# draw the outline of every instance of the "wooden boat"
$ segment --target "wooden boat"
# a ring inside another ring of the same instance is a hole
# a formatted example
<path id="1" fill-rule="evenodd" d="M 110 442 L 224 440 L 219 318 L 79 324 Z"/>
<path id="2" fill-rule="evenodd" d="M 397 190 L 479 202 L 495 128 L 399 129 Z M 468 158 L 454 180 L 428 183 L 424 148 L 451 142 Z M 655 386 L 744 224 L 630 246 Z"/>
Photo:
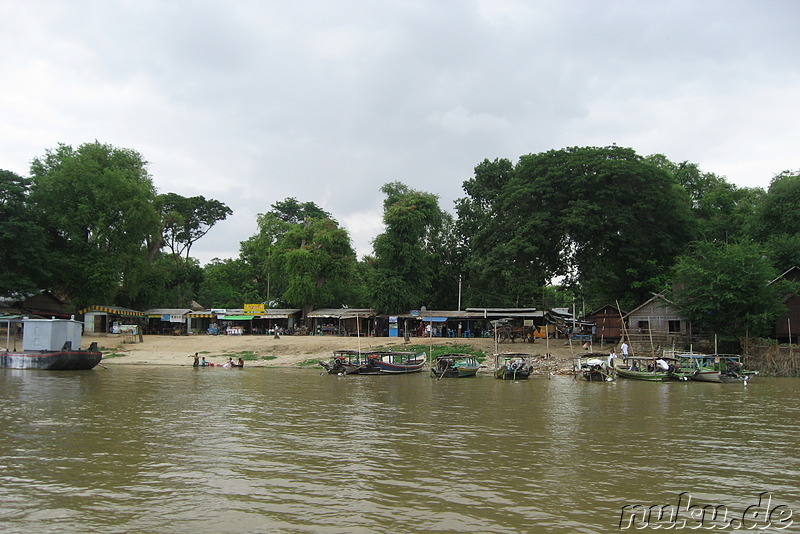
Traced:
<path id="1" fill-rule="evenodd" d="M 504 353 L 496 355 L 495 368 L 495 377 L 499 379 L 508 380 L 521 380 L 528 379 L 532 370 L 532 355 L 521 353 Z"/>
<path id="2" fill-rule="evenodd" d="M 660 382 L 669 381 L 685 381 L 690 379 L 679 367 L 675 358 L 663 357 L 659 358 L 644 356 L 628 356 L 626 357 L 619 357 L 613 360 L 613 367 L 618 377 L 629 379 Z M 664 370 L 659 368 L 657 362 L 660 358 L 668 363 L 670 369 Z"/>
<path id="3" fill-rule="evenodd" d="M 97 347 L 97 343 L 93 342 L 86 351 L 79 349 L 81 339 L 82 325 L 79 321 L 62 319 L 0 318 L 0 323 L 7 322 L 6 348 L 0 351 L 0 368 L 58 370 L 89 370 L 99 364 L 102 358 L 102 353 Z M 22 351 L 9 348 L 11 324 L 22 324 Z"/>
<path id="4" fill-rule="evenodd" d="M 741 355 L 715 354 L 711 355 L 691 352 L 687 353 L 674 353 L 678 360 L 681 371 L 687 375 L 691 380 L 703 382 L 725 383 L 736 382 L 747 382 L 758 375 L 758 371 L 748 370 L 744 368 Z"/>
<path id="5" fill-rule="evenodd" d="M 480 367 L 476 355 L 453 353 L 437 356 L 434 364 L 431 369 L 431 375 L 437 379 L 446 378 L 458 378 L 471 377 L 475 376 Z"/>
<path id="6" fill-rule="evenodd" d="M 359 368 L 363 366 L 364 362 L 364 355 L 358 350 L 343 349 L 334 351 L 332 359 L 326 362 L 320 361 L 319 365 L 323 366 L 329 374 L 353 374 L 357 373 Z"/>
<path id="7" fill-rule="evenodd" d="M 420 372 L 425 364 L 428 356 L 425 352 L 417 354 L 413 352 L 377 351 L 375 352 L 369 352 L 365 354 L 364 365 L 358 368 L 358 374 L 404 374 Z"/>
<path id="8" fill-rule="evenodd" d="M 612 382 L 616 377 L 616 373 L 614 368 L 609 365 L 607 359 L 602 358 L 594 354 L 586 354 L 575 359 L 573 369 L 577 377 L 587 381 Z"/>

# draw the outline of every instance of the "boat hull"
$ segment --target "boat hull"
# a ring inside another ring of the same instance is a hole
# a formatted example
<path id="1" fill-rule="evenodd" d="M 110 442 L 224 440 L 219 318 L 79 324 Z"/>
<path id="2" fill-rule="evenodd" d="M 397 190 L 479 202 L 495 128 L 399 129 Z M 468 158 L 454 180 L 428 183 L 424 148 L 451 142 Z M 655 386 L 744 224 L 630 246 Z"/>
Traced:
<path id="1" fill-rule="evenodd" d="M 665 372 L 635 371 L 627 370 L 616 368 L 616 372 L 619 377 L 627 379 L 658 382 L 662 382 L 676 380 L 680 378 Z"/>
<path id="2" fill-rule="evenodd" d="M 101 362 L 102 352 L 86 351 L 24 351 L 22 352 L 10 352 L 0 353 L 0 368 L 21 369 L 64 370 L 88 370 L 93 368 Z"/>
<path id="3" fill-rule="evenodd" d="M 709 372 L 702 372 L 702 371 L 692 376 L 692 380 L 704 382 L 721 383 L 748 382 L 757 376 L 757 373 L 753 372 L 747 372 L 739 374 L 729 374 L 717 371 Z"/>
<path id="4" fill-rule="evenodd" d="M 422 362 L 415 364 L 396 364 L 379 361 L 373 362 L 369 367 L 375 367 L 370 369 L 366 369 L 362 368 L 357 371 L 361 374 L 403 374 L 420 372 L 425 363 L 424 360 Z"/>
<path id="5" fill-rule="evenodd" d="M 610 382 L 614 380 L 613 376 L 609 373 L 601 371 L 591 370 L 582 370 L 579 376 L 584 380 L 590 382 Z"/>
<path id="6" fill-rule="evenodd" d="M 504 380 L 524 380 L 530 378 L 531 370 L 528 368 L 518 369 L 516 370 L 503 368 L 496 371 L 496 378 Z"/>
<path id="7" fill-rule="evenodd" d="M 704 382 L 721 383 L 723 382 L 722 377 L 720 372 L 713 370 L 701 370 L 694 373 L 691 377 L 692 380 L 697 381 Z"/>
<path id="8" fill-rule="evenodd" d="M 450 367 L 442 373 L 436 369 L 431 369 L 431 376 L 435 378 L 463 378 L 476 376 L 479 369 L 479 367 Z"/>
<path id="9" fill-rule="evenodd" d="M 366 358 L 366 363 L 357 369 L 357 374 L 373 375 L 377 374 L 390 375 L 416 373 L 421 371 L 427 361 L 427 357 L 425 353 L 414 355 L 411 353 L 390 353 L 376 352 Z"/>

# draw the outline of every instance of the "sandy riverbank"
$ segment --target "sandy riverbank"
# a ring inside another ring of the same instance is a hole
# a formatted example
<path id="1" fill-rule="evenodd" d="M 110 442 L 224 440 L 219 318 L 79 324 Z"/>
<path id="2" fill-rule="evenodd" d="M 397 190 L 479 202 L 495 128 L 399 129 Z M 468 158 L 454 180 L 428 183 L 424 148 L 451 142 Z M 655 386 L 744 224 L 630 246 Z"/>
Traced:
<path id="1" fill-rule="evenodd" d="M 399 350 L 409 345 L 443 345 L 453 347 L 466 345 L 482 351 L 489 356 L 497 352 L 494 339 L 464 339 L 434 338 L 431 342 L 426 338 L 412 338 L 409 344 L 401 338 L 380 337 L 376 338 L 324 336 L 282 336 L 279 340 L 269 336 L 210 336 L 206 335 L 186 336 L 145 336 L 143 342 L 127 343 L 122 337 L 113 335 L 84 336 L 82 346 L 86 346 L 93 341 L 97 342 L 104 354 L 103 365 L 139 364 L 192 366 L 192 356 L 196 351 L 210 362 L 222 363 L 230 357 L 238 358 L 242 354 L 253 353 L 257 359 L 245 362 L 247 367 L 292 367 L 311 360 L 328 360 L 336 349 L 359 349 L 364 350 L 390 347 Z M 551 340 L 549 348 L 545 341 L 538 339 L 536 343 L 507 343 L 498 345 L 499 352 L 520 352 L 542 357 L 550 353 L 549 367 L 571 367 L 571 359 L 582 350 L 580 346 L 565 345 L 563 340 Z M 264 355 L 275 358 L 263 360 Z"/>

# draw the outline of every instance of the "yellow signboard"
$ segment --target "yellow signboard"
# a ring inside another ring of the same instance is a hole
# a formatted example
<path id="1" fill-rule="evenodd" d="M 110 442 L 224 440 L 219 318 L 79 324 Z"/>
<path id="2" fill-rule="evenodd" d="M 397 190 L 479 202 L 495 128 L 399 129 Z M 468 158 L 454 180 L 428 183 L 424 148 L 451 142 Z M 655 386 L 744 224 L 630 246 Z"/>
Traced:
<path id="1" fill-rule="evenodd" d="M 244 304 L 243 311 L 245 315 L 257 315 L 265 313 L 265 308 L 264 304 Z"/>

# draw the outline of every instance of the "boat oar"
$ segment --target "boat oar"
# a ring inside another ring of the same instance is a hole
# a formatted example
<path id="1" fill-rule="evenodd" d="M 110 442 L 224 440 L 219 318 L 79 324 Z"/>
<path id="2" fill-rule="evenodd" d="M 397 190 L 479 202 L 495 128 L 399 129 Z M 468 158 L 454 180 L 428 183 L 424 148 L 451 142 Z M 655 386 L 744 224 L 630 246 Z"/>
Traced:
<path id="1" fill-rule="evenodd" d="M 441 380 L 444 376 L 448 369 L 446 366 L 442 371 L 441 374 L 437 379 L 437 381 Z"/>

